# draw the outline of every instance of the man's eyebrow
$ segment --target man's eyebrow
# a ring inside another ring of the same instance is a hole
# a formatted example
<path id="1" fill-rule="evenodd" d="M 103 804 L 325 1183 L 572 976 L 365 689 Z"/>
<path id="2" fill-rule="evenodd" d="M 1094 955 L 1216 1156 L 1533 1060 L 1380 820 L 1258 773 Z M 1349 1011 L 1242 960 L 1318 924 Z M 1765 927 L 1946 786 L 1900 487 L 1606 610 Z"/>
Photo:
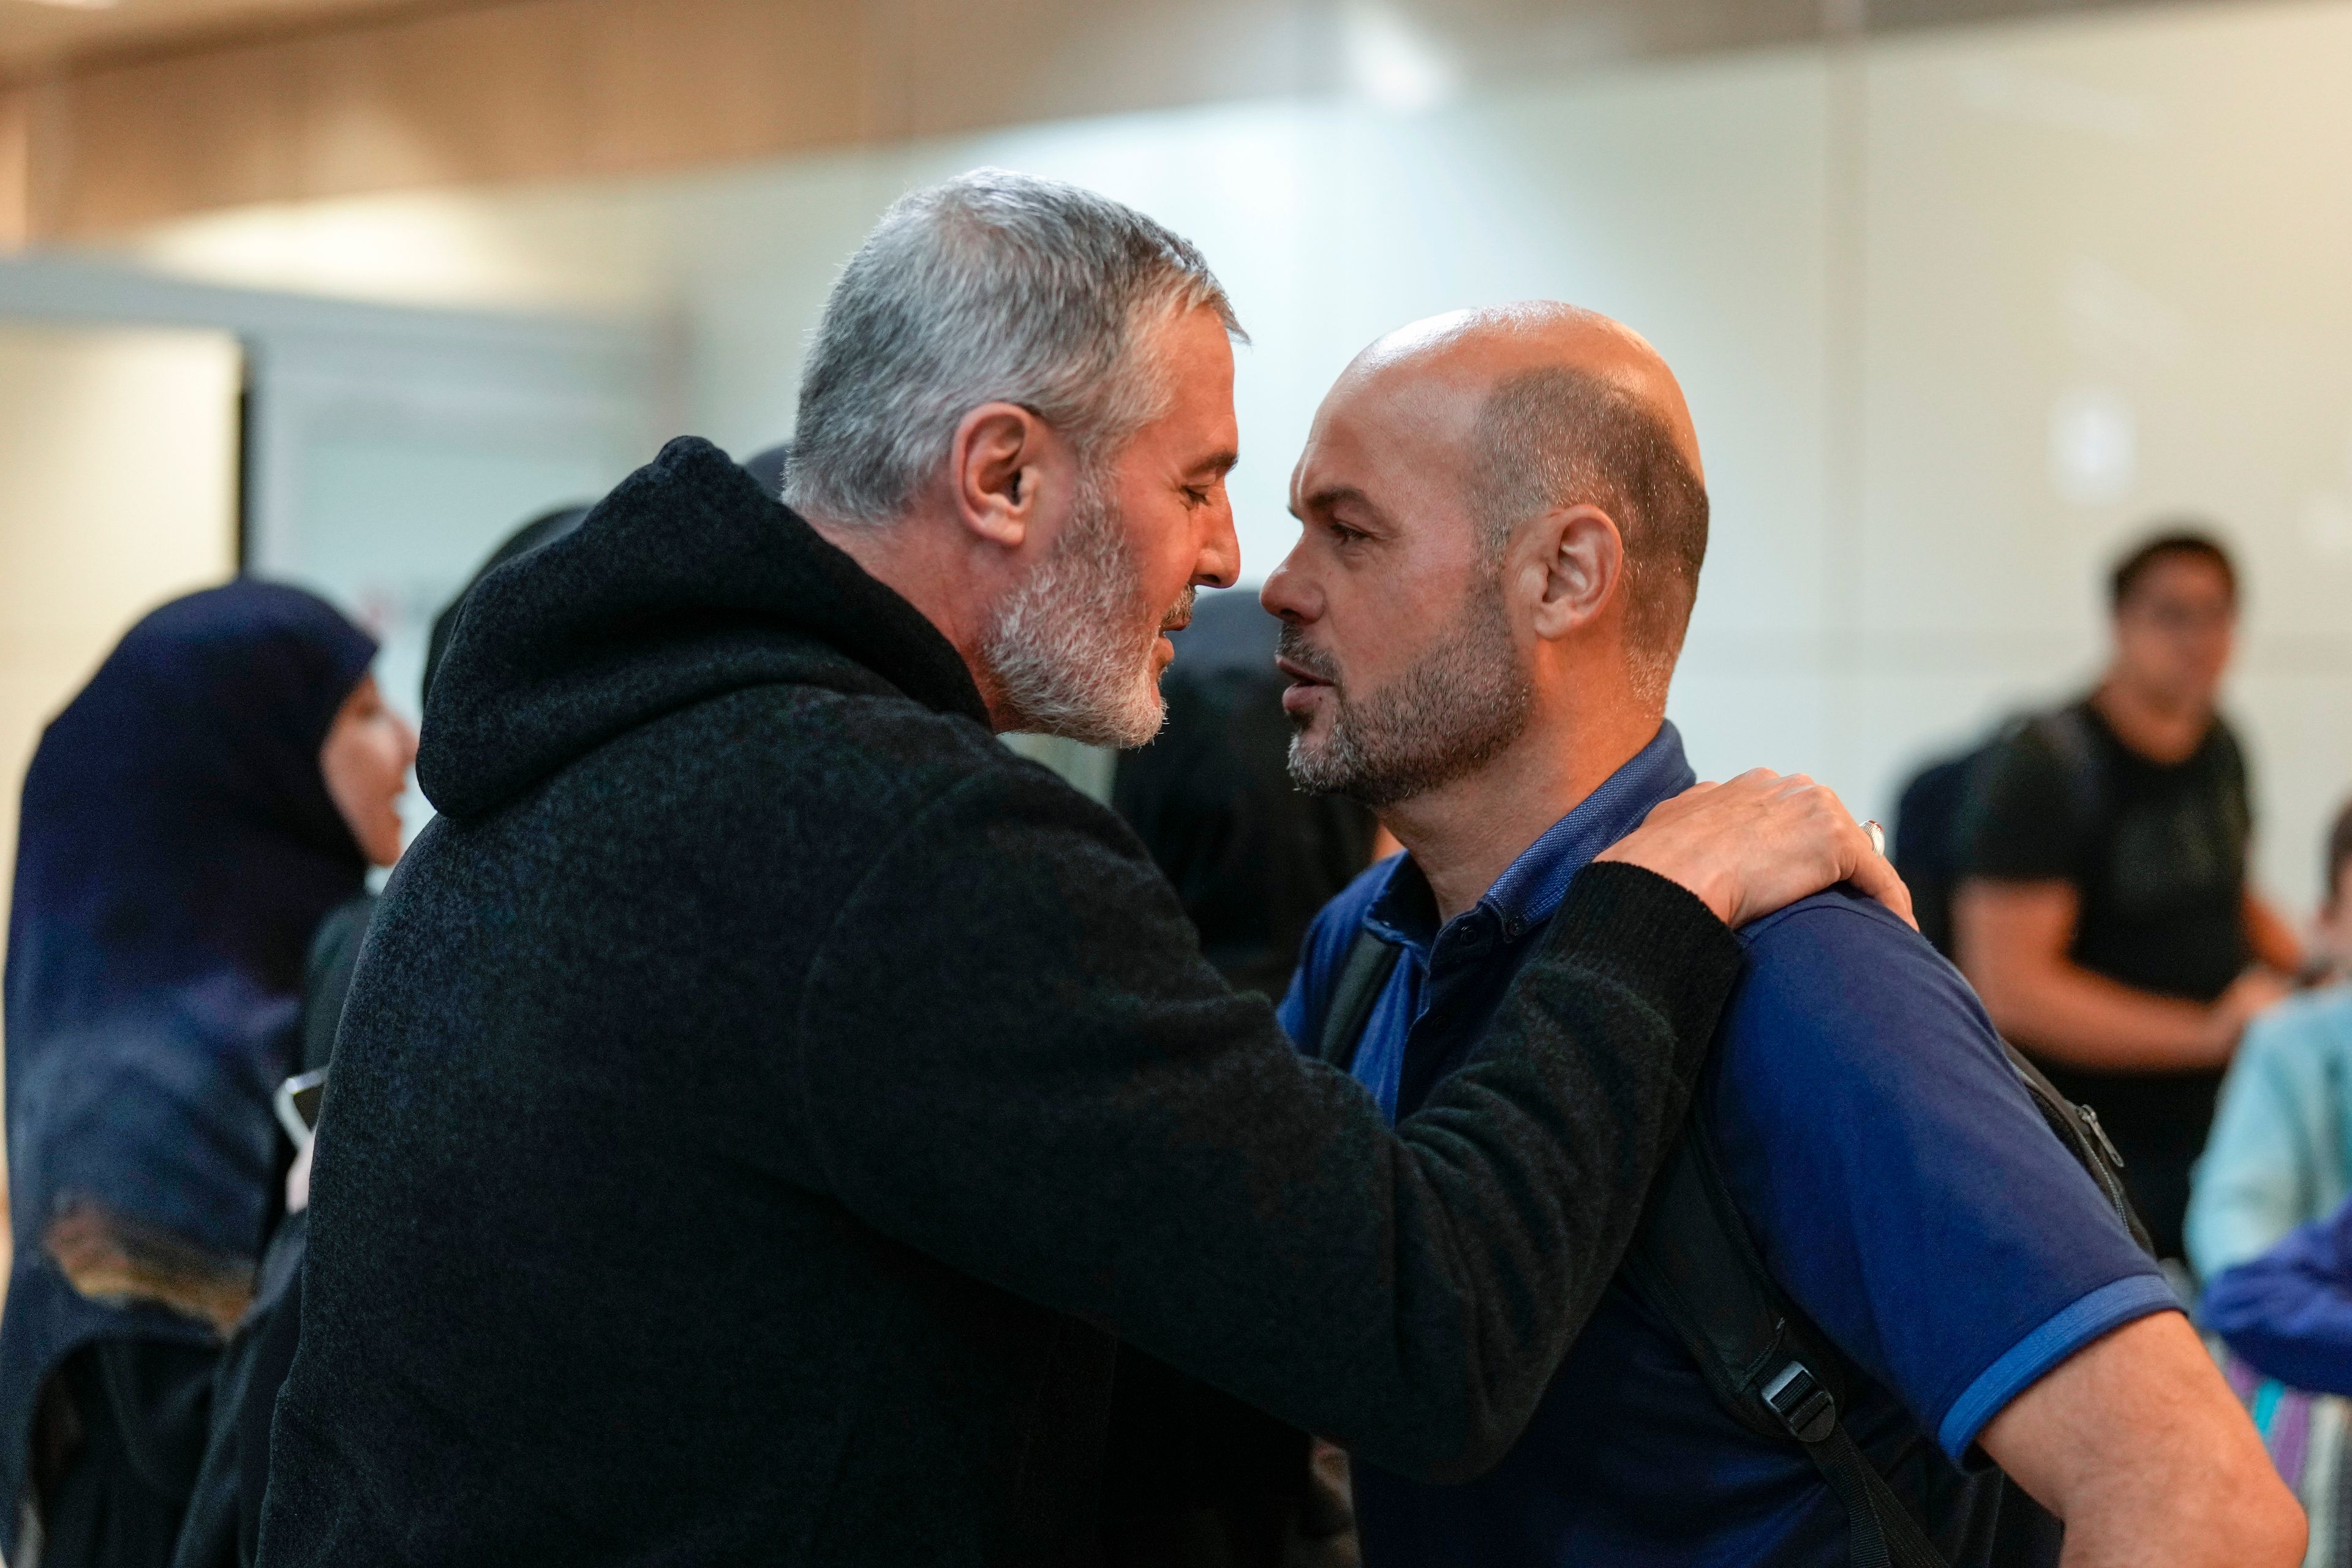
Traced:
<path id="1" fill-rule="evenodd" d="M 1213 477 L 1223 477 L 1237 466 L 1239 459 L 1238 451 L 1233 448 L 1223 448 L 1203 458 L 1193 465 L 1190 472 L 1195 474 L 1206 474 Z"/>
<path id="2" fill-rule="evenodd" d="M 1320 489 L 1304 498 L 1305 512 L 1327 513 L 1344 505 L 1352 506 L 1369 514 L 1374 520 L 1385 520 L 1381 509 L 1360 488 L 1350 485 L 1338 485 Z M 1300 508 L 1294 506 L 1291 510 L 1294 516 L 1303 516 Z"/>

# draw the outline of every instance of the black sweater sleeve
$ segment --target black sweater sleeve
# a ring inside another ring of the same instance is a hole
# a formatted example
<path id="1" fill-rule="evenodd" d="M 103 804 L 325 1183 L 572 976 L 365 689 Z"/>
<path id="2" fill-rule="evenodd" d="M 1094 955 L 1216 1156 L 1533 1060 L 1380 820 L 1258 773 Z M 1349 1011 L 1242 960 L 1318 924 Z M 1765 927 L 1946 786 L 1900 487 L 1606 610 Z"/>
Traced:
<path id="1" fill-rule="evenodd" d="M 1021 1296 L 1089 1318 L 1166 1361 L 1390 1469 L 1445 1480 L 1476 1474 L 1508 1448 L 1617 1266 L 1675 1128 L 1740 957 L 1732 934 L 1687 892 L 1637 868 L 1601 864 L 1582 873 L 1499 1014 L 1482 1055 L 1392 1131 L 1357 1083 L 1296 1053 L 1263 1000 L 1233 994 L 1203 962 L 1171 892 L 1118 820 L 1039 772 L 1006 769 L 967 781 L 913 822 L 838 914 L 804 990 L 791 1094 L 826 1185 L 853 1211 L 882 1232 Z"/>

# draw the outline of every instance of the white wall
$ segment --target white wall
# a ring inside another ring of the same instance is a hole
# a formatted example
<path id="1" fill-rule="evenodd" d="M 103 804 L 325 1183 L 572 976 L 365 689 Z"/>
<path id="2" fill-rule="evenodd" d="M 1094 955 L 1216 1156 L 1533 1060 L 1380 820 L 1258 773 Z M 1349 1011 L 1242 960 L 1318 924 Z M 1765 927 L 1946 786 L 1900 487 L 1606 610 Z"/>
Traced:
<path id="1" fill-rule="evenodd" d="M 13 868 L 19 788 L 41 732 L 137 617 L 171 597 L 226 580 L 235 570 L 240 353 L 234 339 L 214 332 L 40 329 L 0 328 L 0 867 Z M 5 923 L 10 881 L 0 879 L 0 923 Z"/>
<path id="2" fill-rule="evenodd" d="M 364 293 L 601 303 L 668 316 L 682 335 L 691 425 L 740 452 L 786 432 L 804 335 L 837 265 L 884 204 L 913 183 L 986 161 L 1080 180 L 1141 205 L 1202 243 L 1254 333 L 1238 384 L 1245 461 L 1234 482 L 1249 574 L 1262 576 L 1291 539 L 1281 488 L 1317 397 L 1355 348 L 1406 319 L 1457 305 L 1544 294 L 1609 310 L 1648 333 L 1683 374 L 1706 447 L 1717 530 L 1674 711 L 1707 771 L 1766 763 L 1828 776 L 1863 810 L 1884 814 L 1906 766 L 2021 702 L 2063 692 L 2088 677 L 2098 644 L 2097 569 L 2143 518 L 2184 507 L 2215 513 L 2248 557 L 2249 647 L 2231 699 L 2252 742 L 2264 815 L 2261 875 L 2285 896 L 2308 900 L 2324 814 L 2352 780 L 2352 2 L 2113 11 L 2082 20 L 1922 34 L 1843 49 L 1761 53 L 1485 90 L 1412 114 L 1339 100 L 1204 108 L 814 158 L 686 180 L 383 198 L 213 217 L 150 237 L 149 259 L 212 275 Z M 394 269 L 361 237 L 394 234 L 423 254 Z"/>
<path id="3" fill-rule="evenodd" d="M 526 520 L 561 504 L 594 499 L 641 462 L 677 423 L 674 367 L 662 332 L 643 321 L 425 309 L 237 289 L 151 276 L 81 259 L 22 258 L 0 263 L 0 315 L 37 342 L 204 342 L 228 365 L 200 412 L 160 407 L 153 374 L 110 384 L 58 370 L 58 395 L 46 399 L 35 369 L 0 388 L 26 404 L 9 481 L 48 484 L 47 510 L 24 511 L 22 538 L 35 539 L 33 518 L 71 541 L 70 517 L 110 517 L 133 496 L 154 507 L 158 529 L 198 503 L 225 510 L 216 578 L 235 569 L 240 479 L 248 569 L 300 584 L 331 597 L 383 642 L 377 669 L 391 701 L 414 718 L 429 623 L 497 543 Z M 68 551 L 55 559 L 0 559 L 22 569 L 8 585 L 28 602 L 78 602 L 93 564 Z M 193 489 L 178 467 L 131 462 L 129 455 L 218 440 L 216 484 Z M 403 809 L 412 833 L 431 816 L 428 804 L 412 789 Z M 55 644 L 69 665 L 84 644 L 64 636 Z M 130 621 L 123 610 L 103 630 L 102 649 Z M 96 325 L 132 322 L 151 330 L 122 334 Z"/>
<path id="4" fill-rule="evenodd" d="M 277 335 L 257 353 L 251 568 L 308 585 L 341 604 L 383 642 L 376 670 L 390 700 L 413 719 L 420 712 L 423 661 L 432 621 L 497 545 L 527 521 L 566 504 L 593 502 L 647 458 L 665 433 L 654 363 L 639 334 L 544 324 L 537 336 L 464 332 L 464 321 L 422 315 L 397 339 L 352 331 Z M 413 834 L 431 814 L 415 791 L 403 806 Z"/>
<path id="5" fill-rule="evenodd" d="M 2097 571 L 2151 513 L 2184 510 L 2215 518 L 2240 546 L 2250 580 L 2246 643 L 2230 703 L 2249 731 L 2263 815 L 2261 871 L 2270 886 L 2302 901 L 2316 895 L 2323 823 L 2352 782 L 2352 7 L 2332 4 L 2162 12 L 2116 22 L 1921 38 L 1875 49 L 1868 79 L 1866 253 L 1860 293 L 1868 395 L 1863 414 L 1862 657 L 1848 675 L 1850 723 L 1884 712 L 1906 740 L 2077 679 L 2095 660 Z M 1870 743 L 1845 741 L 1864 776 L 1885 776 Z"/>

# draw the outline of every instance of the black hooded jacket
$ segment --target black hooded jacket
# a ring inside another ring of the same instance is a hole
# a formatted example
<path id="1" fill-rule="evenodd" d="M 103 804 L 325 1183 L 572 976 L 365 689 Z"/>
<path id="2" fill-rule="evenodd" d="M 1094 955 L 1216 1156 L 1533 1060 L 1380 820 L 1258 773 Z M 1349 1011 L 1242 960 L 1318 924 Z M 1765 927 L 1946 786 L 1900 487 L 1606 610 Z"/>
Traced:
<path id="1" fill-rule="evenodd" d="M 468 602 L 428 704 L 419 777 L 441 813 L 393 877 L 359 962 L 322 1117 L 299 1351 L 276 1415 L 262 1564 L 1051 1564 L 1091 1558 L 1109 1371 L 1118 1337 L 1392 1469 L 1466 1477 L 1505 1451 L 1617 1264 L 1739 961 L 1732 937 L 1694 898 L 1644 871 L 1606 865 L 1581 877 L 1496 1025 L 1490 1053 L 1393 1132 L 1358 1085 L 1294 1053 L 1263 999 L 1234 995 L 1202 960 L 1173 893 L 1117 817 L 998 744 L 961 659 L 927 621 L 698 440 L 679 440 L 600 505 L 579 532 L 493 573 Z"/>

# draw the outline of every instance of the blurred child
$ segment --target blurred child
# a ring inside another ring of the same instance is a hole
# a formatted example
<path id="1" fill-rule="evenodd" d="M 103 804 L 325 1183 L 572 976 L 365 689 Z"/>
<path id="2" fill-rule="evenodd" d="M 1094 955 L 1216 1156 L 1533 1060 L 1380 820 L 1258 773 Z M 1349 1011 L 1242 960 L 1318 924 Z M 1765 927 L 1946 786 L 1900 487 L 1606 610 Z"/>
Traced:
<path id="1" fill-rule="evenodd" d="M 2352 985 L 2340 980 L 2283 1002 L 2250 1025 L 2223 1089 L 2210 1144 L 2197 1170 L 2186 1228 L 2189 1255 L 2200 1277 L 2210 1279 L 2271 1249 L 2297 1226 L 2331 1215 L 2352 1194 Z M 2330 831 L 2326 863 L 2327 894 L 2317 931 L 2323 973 L 2338 977 L 2352 969 L 2352 804 L 2347 805 Z"/>

